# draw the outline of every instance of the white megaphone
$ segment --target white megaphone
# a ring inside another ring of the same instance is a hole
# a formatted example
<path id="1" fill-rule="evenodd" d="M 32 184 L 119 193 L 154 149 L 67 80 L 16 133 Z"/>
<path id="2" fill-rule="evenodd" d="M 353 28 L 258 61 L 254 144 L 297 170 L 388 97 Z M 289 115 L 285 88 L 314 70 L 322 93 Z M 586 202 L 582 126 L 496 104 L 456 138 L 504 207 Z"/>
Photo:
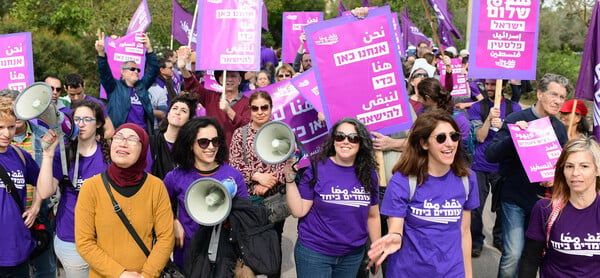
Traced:
<path id="1" fill-rule="evenodd" d="M 265 163 L 270 164 L 279 164 L 294 156 L 301 158 L 303 154 L 302 150 L 297 147 L 295 134 L 291 128 L 286 123 L 279 121 L 271 121 L 264 124 L 257 132 L 254 142 L 255 151 L 259 159 Z"/>
<path id="2" fill-rule="evenodd" d="M 35 118 L 37 118 L 47 124 L 50 128 L 61 129 L 66 138 L 73 141 L 78 133 L 78 126 L 73 121 L 70 116 L 60 112 L 52 102 L 52 90 L 50 86 L 43 82 L 36 82 L 24 89 L 17 97 L 14 103 L 14 111 L 17 118 L 23 120 L 29 120 Z"/>
<path id="3" fill-rule="evenodd" d="M 226 179 L 221 182 L 212 178 L 202 178 L 193 182 L 186 191 L 185 200 L 185 207 L 188 214 L 195 222 L 205 226 L 214 226 L 224 221 L 229 215 L 232 205 L 232 199 L 235 195 L 237 191 L 237 186 L 234 180 L 230 179 Z"/>

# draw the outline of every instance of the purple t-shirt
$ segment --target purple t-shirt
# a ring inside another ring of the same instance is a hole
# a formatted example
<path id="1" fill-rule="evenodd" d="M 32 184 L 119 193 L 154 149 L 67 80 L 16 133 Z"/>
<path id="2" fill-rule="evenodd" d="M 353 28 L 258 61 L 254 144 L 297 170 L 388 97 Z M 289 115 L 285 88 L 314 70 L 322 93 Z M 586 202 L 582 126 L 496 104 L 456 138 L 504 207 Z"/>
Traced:
<path id="1" fill-rule="evenodd" d="M 138 125 L 145 130 L 147 130 L 146 120 L 145 119 L 145 112 L 143 108 L 142 104 L 139 98 L 135 93 L 133 88 L 130 88 L 130 97 L 131 103 L 129 112 L 127 116 L 126 122 L 129 123 L 133 123 Z"/>
<path id="2" fill-rule="evenodd" d="M 80 156 L 78 170 L 78 177 L 76 182 L 73 177 L 74 173 L 74 163 L 68 166 L 68 175 L 76 189 L 66 185 L 64 188 L 60 188 L 61 192 L 61 196 L 57 211 L 56 220 L 56 234 L 62 241 L 75 242 L 74 233 L 74 212 L 80 188 L 85 180 L 107 170 L 108 164 L 104 162 L 101 143 L 97 143 L 97 148 L 95 153 L 88 157 Z M 63 176 L 59 150 L 57 147 L 54 158 L 53 165 L 53 177 L 60 182 Z"/>
<path id="3" fill-rule="evenodd" d="M 298 187 L 302 199 L 314 201 L 312 207 L 304 218 L 300 219 L 298 227 L 298 238 L 305 247 L 320 253 L 331 256 L 343 256 L 365 244 L 368 237 L 368 214 L 370 207 L 379 204 L 378 192 L 379 192 L 377 175 L 373 170 L 372 175 L 374 188 L 370 193 L 366 192 L 356 175 L 354 166 L 346 167 L 337 165 L 329 159 L 318 163 L 318 179 L 313 189 L 309 183 L 313 176 L 311 167 L 307 168 Z"/>
<path id="4" fill-rule="evenodd" d="M 242 174 L 236 169 L 227 164 L 222 164 L 216 172 L 207 176 L 200 175 L 194 168 L 187 170 L 178 167 L 169 172 L 164 178 L 164 182 L 170 197 L 172 203 L 178 202 L 176 216 L 183 226 L 185 233 L 184 244 L 183 248 L 175 247 L 173 256 L 174 262 L 178 265 L 183 265 L 185 260 L 185 253 L 189 242 L 200 225 L 194 221 L 188 214 L 185 208 L 185 195 L 189 186 L 195 181 L 202 178 L 213 178 L 220 181 L 230 178 L 234 180 L 237 186 L 237 190 L 236 197 L 241 197 L 248 198 L 248 191 Z"/>
<path id="5" fill-rule="evenodd" d="M 105 118 L 109 116 L 108 115 L 106 107 L 104 103 L 100 100 L 89 95 L 87 95 L 83 98 L 86 100 L 89 100 L 99 104 L 101 107 Z"/>
<path id="6" fill-rule="evenodd" d="M 0 234 L 0 266 L 15 266 L 26 261 L 35 247 L 35 243 L 28 229 L 24 224 L 19 207 L 12 196 L 7 191 L 4 182 L 0 179 L 0 225 L 2 228 Z M 10 145 L 5 153 L 0 153 L 0 163 L 4 168 L 10 177 L 17 189 L 21 202 L 23 208 L 26 204 L 26 184 L 36 185 L 39 172 L 39 167 L 30 154 L 21 148 L 20 150 L 26 160 L 26 165 L 24 165 L 20 157 Z"/>
<path id="7" fill-rule="evenodd" d="M 568 202 L 554 223 L 550 232 L 549 249 L 545 255 L 541 267 L 540 277 L 600 277 L 600 232 L 600 199 L 597 195 L 593 203 L 585 209 L 577 209 Z M 540 199 L 535 205 L 531 214 L 530 223 L 525 236 L 531 239 L 546 242 L 546 227 L 552 208 L 548 199 Z"/>
<path id="8" fill-rule="evenodd" d="M 470 126 L 469 121 L 466 116 L 465 113 L 467 112 L 459 112 L 454 118 L 456 122 L 459 127 L 459 132 L 461 132 L 461 137 L 464 143 L 466 140 L 468 140 L 470 130 Z"/>
<path id="9" fill-rule="evenodd" d="M 462 178 L 457 176 L 450 170 L 445 175 L 438 177 L 428 175 L 424 183 L 416 188 L 413 197 L 409 204 L 409 186 L 408 177 L 398 172 L 394 174 L 389 183 L 382 202 L 381 214 L 399 218 L 404 218 L 403 247 L 395 253 L 388 257 L 388 273 L 394 273 L 394 277 L 464 277 L 461 224 L 463 210 L 471 210 L 479 207 L 478 187 L 475 175 L 471 174 L 468 179 L 469 183 L 469 195 L 467 200 Z"/>

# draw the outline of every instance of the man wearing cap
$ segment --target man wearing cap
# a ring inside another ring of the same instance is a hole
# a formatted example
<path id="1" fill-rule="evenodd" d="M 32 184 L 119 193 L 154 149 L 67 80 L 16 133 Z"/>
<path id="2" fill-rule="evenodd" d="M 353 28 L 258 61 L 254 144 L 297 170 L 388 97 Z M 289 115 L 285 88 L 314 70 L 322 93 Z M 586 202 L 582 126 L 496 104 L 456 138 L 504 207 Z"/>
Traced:
<path id="1" fill-rule="evenodd" d="M 490 190 L 496 189 L 501 178 L 498 172 L 498 163 L 486 162 L 484 152 L 488 144 L 492 141 L 494 136 L 502 125 L 502 122 L 510 113 L 522 110 L 520 105 L 502 97 L 500 108 L 494 107 L 496 84 L 496 79 L 486 79 L 484 84 L 487 98 L 473 104 L 468 111 L 471 123 L 475 129 L 477 141 L 475 145 L 472 168 L 476 174 L 478 185 L 479 195 L 481 202 L 480 207 L 472 211 L 471 216 L 472 257 L 480 257 L 484 241 L 482 214 L 485 203 Z M 497 210 L 497 215 L 493 230 L 493 246 L 502 251 L 501 210 Z"/>
<path id="2" fill-rule="evenodd" d="M 559 117 L 569 132 L 568 136 L 569 140 L 574 139 L 582 135 L 588 135 L 590 132 L 590 126 L 586 118 L 587 116 L 588 110 L 585 103 L 581 100 L 572 99 L 565 102 L 561 108 Z M 573 106 L 575 106 L 575 113 L 574 118 L 571 126 L 571 114 L 573 110 Z"/>
<path id="3" fill-rule="evenodd" d="M 527 123 L 548 116 L 561 147 L 568 141 L 567 133 L 564 125 L 555 117 L 558 113 L 572 87 L 567 78 L 556 74 L 545 74 L 538 83 L 537 102 L 530 108 L 515 112 L 507 116 L 501 128 L 496 134 L 485 150 L 485 159 L 491 163 L 499 163 L 499 173 L 503 178 L 500 183 L 502 187 L 501 196 L 502 223 L 503 251 L 499 267 L 498 277 L 517 277 L 520 257 L 525 243 L 525 234 L 533 206 L 539 199 L 545 195 L 547 188 L 552 186 L 552 181 L 530 183 L 509 131 L 507 124 L 515 124 L 523 129 L 527 128 Z"/>
<path id="4" fill-rule="evenodd" d="M 242 74 L 237 71 L 227 71 L 226 76 L 226 80 L 223 75 L 223 71 L 215 71 L 215 79 L 223 86 L 225 86 L 225 94 L 212 91 L 205 89 L 185 66 L 190 60 L 190 51 L 189 47 L 181 46 L 178 51 L 178 67 L 181 68 L 184 79 L 184 87 L 186 91 L 197 96 L 199 103 L 205 107 L 207 116 L 216 118 L 223 128 L 225 132 L 226 142 L 229 148 L 234 130 L 250 122 L 250 107 L 248 98 L 243 95 L 239 89 L 242 78 Z"/>

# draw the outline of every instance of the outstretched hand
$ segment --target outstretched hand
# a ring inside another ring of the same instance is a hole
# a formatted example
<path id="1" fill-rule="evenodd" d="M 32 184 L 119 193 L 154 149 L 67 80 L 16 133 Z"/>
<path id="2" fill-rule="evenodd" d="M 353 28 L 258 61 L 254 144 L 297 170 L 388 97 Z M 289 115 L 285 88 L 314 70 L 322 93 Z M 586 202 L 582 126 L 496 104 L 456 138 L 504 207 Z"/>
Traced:
<path id="1" fill-rule="evenodd" d="M 97 36 L 98 38 L 95 43 L 95 47 L 98 53 L 98 56 L 104 57 L 105 55 L 105 34 L 98 29 L 97 32 Z"/>
<path id="2" fill-rule="evenodd" d="M 387 257 L 389 255 L 394 253 L 400 249 L 402 244 L 402 236 L 397 233 L 392 233 L 386 235 L 373 243 L 371 245 L 368 255 L 371 261 L 368 265 L 367 268 L 371 267 L 374 263 L 376 266 L 380 266 Z"/>

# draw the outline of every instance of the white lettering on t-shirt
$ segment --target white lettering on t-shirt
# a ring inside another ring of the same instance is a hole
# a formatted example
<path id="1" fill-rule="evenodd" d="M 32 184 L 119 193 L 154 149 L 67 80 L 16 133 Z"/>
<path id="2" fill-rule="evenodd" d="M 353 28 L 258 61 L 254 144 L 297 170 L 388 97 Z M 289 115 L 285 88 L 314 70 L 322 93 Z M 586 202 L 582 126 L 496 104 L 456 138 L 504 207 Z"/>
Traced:
<path id="1" fill-rule="evenodd" d="M 430 222 L 440 223 L 447 224 L 450 222 L 456 222 L 460 219 L 462 212 L 462 205 L 457 199 L 446 200 L 442 203 L 437 203 L 431 202 L 431 198 L 430 200 L 424 200 L 423 207 L 421 208 L 414 207 L 410 207 L 411 211 L 410 212 L 414 217 Z"/>
<path id="2" fill-rule="evenodd" d="M 367 206 L 371 203 L 371 197 L 368 193 L 364 191 L 364 188 L 360 187 L 353 187 L 352 191 L 348 191 L 348 189 L 342 189 L 338 186 L 331 186 L 331 193 L 324 194 L 320 194 L 322 201 L 328 203 L 342 205 L 354 207 Z"/>
<path id="3" fill-rule="evenodd" d="M 137 105 L 141 105 L 141 102 L 138 97 L 137 94 L 133 94 L 133 96 L 131 96 L 130 101 L 131 99 L 131 104 Z"/>
<path id="4" fill-rule="evenodd" d="M 553 249 L 559 252 L 572 255 L 582 256 L 586 256 L 590 257 L 596 255 L 600 255 L 600 231 L 594 235 L 587 232 L 587 237 L 583 238 L 576 236 L 570 236 L 570 233 L 561 233 L 560 240 L 558 241 L 550 240 L 550 243 Z"/>

